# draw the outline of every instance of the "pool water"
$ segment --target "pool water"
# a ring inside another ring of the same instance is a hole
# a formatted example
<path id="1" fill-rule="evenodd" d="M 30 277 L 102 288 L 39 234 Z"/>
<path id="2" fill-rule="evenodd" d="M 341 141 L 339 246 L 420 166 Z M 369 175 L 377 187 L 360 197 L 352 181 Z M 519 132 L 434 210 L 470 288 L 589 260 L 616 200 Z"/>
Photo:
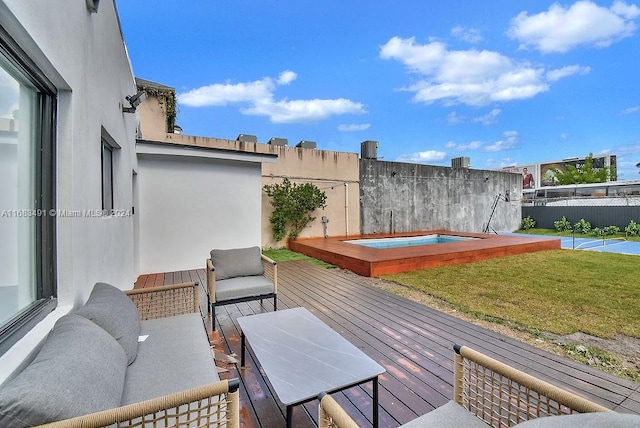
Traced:
<path id="1" fill-rule="evenodd" d="M 343 242 L 379 249 L 426 245 L 431 245 L 445 243 L 449 243 L 472 240 L 477 239 L 478 238 L 446 235 L 436 234 L 431 235 L 427 235 L 407 237 L 382 238 L 368 239 L 347 240 Z"/>

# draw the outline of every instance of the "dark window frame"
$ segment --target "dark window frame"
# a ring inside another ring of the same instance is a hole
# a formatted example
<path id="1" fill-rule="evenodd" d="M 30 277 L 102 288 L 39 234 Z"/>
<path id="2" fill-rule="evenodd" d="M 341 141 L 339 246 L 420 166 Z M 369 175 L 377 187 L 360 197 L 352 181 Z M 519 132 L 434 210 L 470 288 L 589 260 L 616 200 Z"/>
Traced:
<path id="1" fill-rule="evenodd" d="M 36 199 L 34 208 L 40 212 L 48 212 L 56 209 L 55 191 L 56 187 L 55 174 L 57 107 L 57 88 L 5 29 L 0 25 L 0 53 L 25 80 L 29 81 L 36 91 L 33 123 L 35 131 L 34 136 L 35 191 Z M 56 238 L 56 229 L 55 216 L 43 215 L 35 217 L 35 282 L 34 287 L 36 297 L 34 301 L 10 320 L 0 325 L 0 356 L 4 353 L 57 307 L 56 258 L 55 246 Z"/>

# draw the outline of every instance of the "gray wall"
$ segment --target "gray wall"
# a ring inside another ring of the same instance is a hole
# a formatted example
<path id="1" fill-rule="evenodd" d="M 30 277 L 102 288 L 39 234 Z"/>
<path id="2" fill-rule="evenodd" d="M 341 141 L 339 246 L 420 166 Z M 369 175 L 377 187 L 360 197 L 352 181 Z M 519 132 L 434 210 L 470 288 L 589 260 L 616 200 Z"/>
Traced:
<path id="1" fill-rule="evenodd" d="M 640 224 L 640 206 L 526 206 L 522 208 L 522 214 L 523 218 L 529 216 L 536 221 L 535 228 L 555 229 L 554 222 L 559 220 L 564 216 L 573 224 L 577 223 L 581 218 L 591 223 L 591 227 L 597 227 L 602 228 L 608 226 L 617 226 L 623 231 L 632 219 Z"/>
<path id="2" fill-rule="evenodd" d="M 470 232 L 483 232 L 490 217 L 495 198 L 509 191 L 510 202 L 500 198 L 490 224 L 494 231 L 513 231 L 519 228 L 521 221 L 521 207 L 522 179 L 520 174 L 462 168 L 455 168 L 382 161 L 371 159 L 360 159 L 361 234 L 408 232 L 436 229 Z"/>

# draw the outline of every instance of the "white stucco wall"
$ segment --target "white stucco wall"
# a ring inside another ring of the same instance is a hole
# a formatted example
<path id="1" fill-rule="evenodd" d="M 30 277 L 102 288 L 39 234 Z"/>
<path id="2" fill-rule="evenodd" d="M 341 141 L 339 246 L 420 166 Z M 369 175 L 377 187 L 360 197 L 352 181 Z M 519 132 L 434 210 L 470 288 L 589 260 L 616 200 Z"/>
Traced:
<path id="1" fill-rule="evenodd" d="M 18 43 L 58 89 L 56 161 L 56 200 L 58 210 L 95 210 L 101 208 L 101 136 L 104 131 L 122 148 L 116 152 L 114 168 L 114 208 L 129 209 L 132 205 L 132 173 L 137 167 L 135 148 L 136 115 L 122 112 L 121 108 L 126 96 L 135 93 L 136 88 L 130 63 L 122 38 L 113 0 L 101 0 L 98 13 L 89 13 L 84 1 L 51 0 L 45 1 L 0 0 L 0 24 Z M 58 309 L 0 358 L 0 383 L 46 334 L 59 315 L 84 302 L 96 281 L 109 282 L 123 289 L 132 288 L 137 275 L 133 252 L 133 217 L 85 218 L 58 218 L 56 234 Z"/>
<path id="2" fill-rule="evenodd" d="M 214 248 L 236 248 L 261 245 L 261 162 L 275 162 L 276 156 L 218 151 L 203 148 L 175 147 L 164 145 L 149 145 L 138 143 L 139 174 L 137 178 L 139 206 L 136 210 L 140 222 L 139 231 L 140 265 L 141 273 L 157 273 L 204 268 L 210 250 Z"/>

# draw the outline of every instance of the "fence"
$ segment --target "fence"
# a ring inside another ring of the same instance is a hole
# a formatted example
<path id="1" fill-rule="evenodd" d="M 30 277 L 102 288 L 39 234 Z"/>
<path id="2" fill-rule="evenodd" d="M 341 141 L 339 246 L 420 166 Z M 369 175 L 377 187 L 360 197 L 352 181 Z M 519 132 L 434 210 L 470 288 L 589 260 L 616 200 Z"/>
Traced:
<path id="1" fill-rule="evenodd" d="M 564 216 L 567 220 L 573 224 L 577 223 L 581 218 L 587 221 L 594 227 L 618 226 L 622 231 L 633 219 L 636 223 L 640 223 L 640 206 L 522 206 L 522 218 L 529 216 L 536 221 L 536 228 L 554 229 L 554 221 L 560 220 Z"/>

